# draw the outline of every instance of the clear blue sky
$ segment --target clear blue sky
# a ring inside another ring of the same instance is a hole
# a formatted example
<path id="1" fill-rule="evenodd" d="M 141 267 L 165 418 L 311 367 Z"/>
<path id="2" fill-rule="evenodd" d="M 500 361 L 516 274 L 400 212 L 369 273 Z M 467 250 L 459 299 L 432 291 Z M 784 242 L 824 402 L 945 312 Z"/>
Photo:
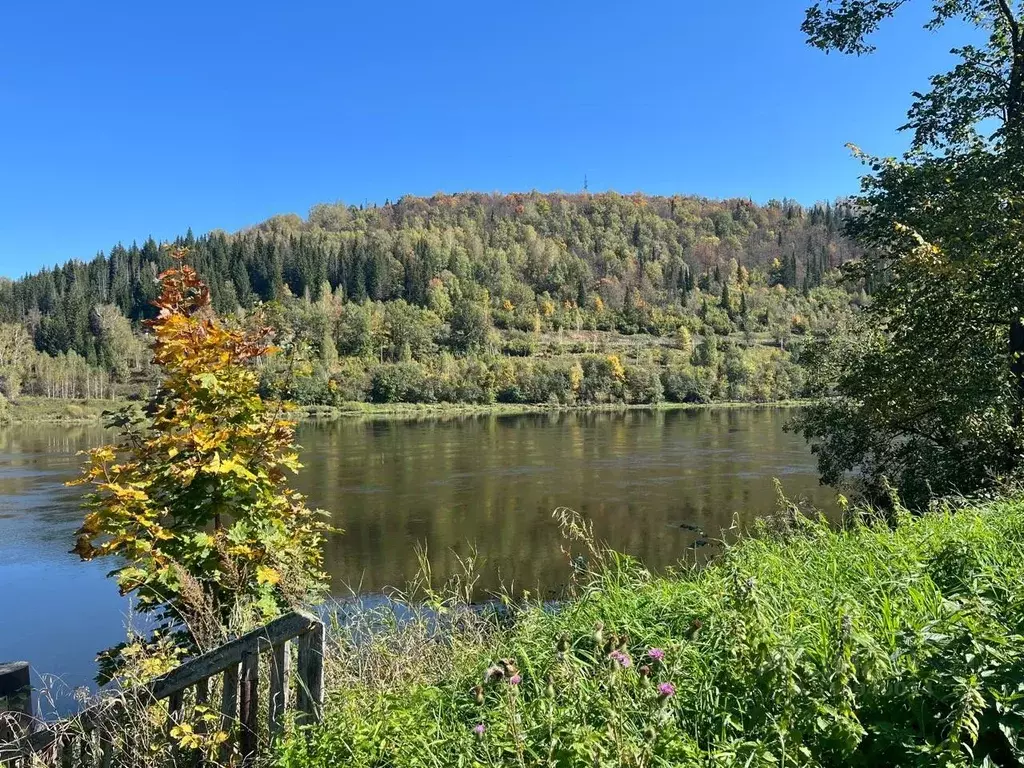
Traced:
<path id="1" fill-rule="evenodd" d="M 926 87 L 928 74 L 948 68 L 955 33 L 925 33 L 919 26 L 928 3 L 916 3 L 878 38 L 879 53 L 860 59 L 821 54 L 805 45 L 799 30 L 807 0 L 696 0 L 461 2 L 396 2 L 179 0 L 171 3 L 67 0 L 9 0 L 0 32 L 0 275 L 12 276 L 69 258 L 87 258 L 119 241 L 169 238 L 186 230 L 237 229 L 279 212 L 306 213 L 315 202 L 343 200 L 354 203 L 445 191 L 579 190 L 586 174 L 591 189 L 795 199 L 808 203 L 855 192 L 860 168 L 843 146 L 848 141 L 877 154 L 898 154 L 907 141 L 894 130 L 902 123 L 912 90 Z"/>

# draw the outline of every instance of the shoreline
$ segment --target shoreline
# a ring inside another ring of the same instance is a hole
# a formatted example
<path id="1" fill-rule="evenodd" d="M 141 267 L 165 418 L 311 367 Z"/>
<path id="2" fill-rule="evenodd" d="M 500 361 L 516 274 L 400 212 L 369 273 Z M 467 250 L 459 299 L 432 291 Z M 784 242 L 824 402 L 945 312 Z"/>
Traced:
<path id="1" fill-rule="evenodd" d="M 374 419 L 411 419 L 452 416 L 517 415 L 566 413 L 727 409 L 797 408 L 812 404 L 813 400 L 790 399 L 781 401 L 761 402 L 724 401 L 707 403 L 686 403 L 664 402 L 653 404 L 627 404 L 623 403 L 566 405 L 535 404 L 401 403 L 382 404 L 353 402 L 337 406 L 297 406 L 293 414 L 297 422 L 324 422 L 355 418 Z M 111 400 L 70 400 L 35 397 L 24 397 L 9 404 L 9 419 L 0 425 L 41 423 L 64 424 L 89 424 L 101 421 L 103 412 L 123 407 L 133 401 L 125 399 Z"/>

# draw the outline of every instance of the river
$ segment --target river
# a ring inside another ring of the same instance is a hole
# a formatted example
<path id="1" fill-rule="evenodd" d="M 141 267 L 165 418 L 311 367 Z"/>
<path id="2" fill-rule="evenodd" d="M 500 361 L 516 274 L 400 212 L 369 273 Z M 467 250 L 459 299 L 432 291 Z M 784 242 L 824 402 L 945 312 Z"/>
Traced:
<path id="1" fill-rule="evenodd" d="M 294 484 L 318 507 L 329 511 L 334 525 L 344 530 L 326 543 L 326 562 L 335 595 L 374 594 L 407 584 L 417 573 L 416 547 L 425 547 L 434 578 L 440 582 L 457 567 L 457 556 L 478 552 L 481 595 L 504 585 L 546 596 L 557 594 L 569 571 L 551 511 L 565 505 L 591 519 L 596 534 L 616 549 L 637 556 L 654 570 L 705 555 L 735 520 L 742 524 L 775 508 L 774 478 L 779 478 L 787 495 L 805 498 L 822 509 L 834 509 L 834 492 L 818 485 L 813 458 L 801 438 L 783 429 L 793 412 L 785 409 L 711 408 L 692 410 L 534 413 L 525 415 L 460 416 L 414 420 L 358 419 L 302 424 L 298 431 L 305 468 Z M 61 693 L 92 680 L 94 653 L 123 639 L 129 608 L 105 573 L 110 563 L 81 563 L 69 552 L 80 517 L 80 490 L 63 487 L 81 464 L 77 452 L 106 442 L 111 436 L 100 427 L 32 424 L 0 428 L 0 661 L 29 660 L 35 671 L 58 676 L 52 687 Z"/>

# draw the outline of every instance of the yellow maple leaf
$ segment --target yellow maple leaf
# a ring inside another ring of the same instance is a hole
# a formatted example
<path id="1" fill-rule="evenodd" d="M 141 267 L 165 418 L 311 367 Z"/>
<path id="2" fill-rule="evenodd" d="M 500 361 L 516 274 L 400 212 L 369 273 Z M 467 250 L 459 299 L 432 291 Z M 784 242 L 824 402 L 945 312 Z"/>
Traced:
<path id="1" fill-rule="evenodd" d="M 262 565 L 257 568 L 257 581 L 262 584 L 266 583 L 275 585 L 279 583 L 281 579 L 281 574 L 275 569 L 264 565 Z"/>

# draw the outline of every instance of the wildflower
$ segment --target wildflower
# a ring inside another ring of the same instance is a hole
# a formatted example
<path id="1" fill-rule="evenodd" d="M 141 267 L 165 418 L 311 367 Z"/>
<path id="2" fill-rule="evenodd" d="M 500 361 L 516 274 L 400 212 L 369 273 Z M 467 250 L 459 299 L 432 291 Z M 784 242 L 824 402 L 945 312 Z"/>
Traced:
<path id="1" fill-rule="evenodd" d="M 675 686 L 670 682 L 663 682 L 658 685 L 658 691 L 660 696 L 665 699 L 672 697 L 676 691 Z"/>
<path id="2" fill-rule="evenodd" d="M 547 679 L 547 684 L 545 692 L 546 696 L 551 699 L 555 698 L 555 693 L 554 680 L 553 676 L 549 675 Z"/>
<path id="3" fill-rule="evenodd" d="M 648 657 L 655 661 L 659 662 L 663 661 L 665 657 L 665 653 L 663 649 L 659 648 L 651 647 L 647 653 Z"/>
<path id="4" fill-rule="evenodd" d="M 520 675 L 517 673 L 511 676 L 508 681 L 510 685 L 516 686 L 520 684 L 522 679 Z"/>
<path id="5" fill-rule="evenodd" d="M 638 668 L 638 672 L 641 677 L 645 678 L 649 678 L 652 671 L 650 665 L 643 665 Z"/>
<path id="6" fill-rule="evenodd" d="M 484 696 L 484 690 L 482 686 L 478 685 L 472 689 L 475 700 L 478 705 L 482 705 L 485 699 Z"/>
<path id="7" fill-rule="evenodd" d="M 480 723 L 475 725 L 472 729 L 473 733 L 477 736 L 478 739 L 482 739 L 484 734 L 486 731 L 486 726 L 482 723 Z"/>
<path id="8" fill-rule="evenodd" d="M 559 653 L 564 653 L 569 650 L 570 645 L 568 636 L 564 633 L 562 633 L 559 638 L 556 648 Z"/>
<path id="9" fill-rule="evenodd" d="M 615 661 L 624 668 L 630 668 L 632 661 L 628 654 L 618 650 L 610 652 L 609 657 Z"/>
<path id="10" fill-rule="evenodd" d="M 518 668 L 514 659 L 507 658 L 499 660 L 499 664 L 503 669 L 506 675 L 514 675 L 518 673 Z"/>

